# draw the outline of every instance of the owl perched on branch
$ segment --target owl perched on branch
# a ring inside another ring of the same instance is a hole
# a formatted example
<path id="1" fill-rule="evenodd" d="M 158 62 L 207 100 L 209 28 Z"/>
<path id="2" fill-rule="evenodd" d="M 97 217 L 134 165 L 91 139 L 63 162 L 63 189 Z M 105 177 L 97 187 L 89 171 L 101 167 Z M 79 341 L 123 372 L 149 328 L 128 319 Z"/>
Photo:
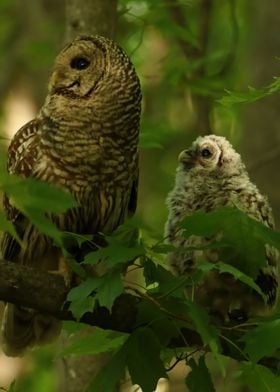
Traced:
<path id="1" fill-rule="evenodd" d="M 141 104 L 141 94 L 139 80 L 134 68 L 126 54 L 111 40 L 98 36 L 81 36 L 65 47 L 57 56 L 50 79 L 46 100 L 37 117 L 21 128 L 16 134 L 11 142 L 8 152 L 8 172 L 25 177 L 33 177 L 55 185 L 74 195 L 78 206 L 60 215 L 52 215 L 53 220 L 61 230 L 79 233 L 110 233 L 130 215 L 134 213 L 136 206 L 138 175 L 138 138 Z M 7 232 L 3 236 L 1 245 L 2 257 L 7 260 L 45 270 L 60 270 L 61 250 L 53 246 L 51 239 L 39 233 L 26 217 L 10 204 L 9 199 L 4 197 L 4 208 L 8 217 L 14 224 L 23 242 L 22 248 Z M 41 314 L 33 310 L 7 304 L 2 325 L 2 345 L 6 354 L 12 356 L 22 355 L 26 348 L 52 340 L 60 331 L 59 322 L 49 315 Z"/>
<path id="2" fill-rule="evenodd" d="M 179 274 L 192 274 L 200 260 L 217 261 L 218 256 L 217 251 L 186 249 L 190 247 L 197 247 L 208 244 L 210 239 L 195 236 L 185 237 L 182 228 L 178 227 L 178 223 L 185 217 L 200 209 L 209 212 L 225 206 L 236 207 L 252 218 L 263 223 L 270 228 L 274 227 L 272 212 L 267 200 L 250 180 L 247 172 L 239 154 L 235 151 L 230 143 L 223 137 L 211 135 L 196 139 L 190 149 L 185 150 L 180 153 L 174 189 L 169 194 L 167 200 L 169 215 L 165 229 L 165 234 L 169 242 L 175 246 L 181 248 L 181 251 L 175 251 L 169 255 L 169 261 L 175 272 Z M 221 274 L 215 269 L 206 273 L 201 283 L 196 284 L 194 294 L 195 301 L 208 309 L 209 313 L 217 315 L 219 320 L 225 322 L 235 318 L 240 320 L 260 314 L 275 303 L 278 283 L 277 271 L 278 253 L 276 249 L 267 246 L 266 251 L 267 267 L 260 271 L 255 281 L 267 298 L 267 305 L 261 296 L 244 284 L 227 274 Z"/>

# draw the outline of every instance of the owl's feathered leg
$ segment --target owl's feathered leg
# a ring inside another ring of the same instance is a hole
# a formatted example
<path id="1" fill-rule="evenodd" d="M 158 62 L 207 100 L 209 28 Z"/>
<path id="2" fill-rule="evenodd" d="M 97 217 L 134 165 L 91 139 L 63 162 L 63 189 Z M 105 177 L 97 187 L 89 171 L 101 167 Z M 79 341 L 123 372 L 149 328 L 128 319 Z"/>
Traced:
<path id="1" fill-rule="evenodd" d="M 12 304 L 6 304 L 3 317 L 2 328 L 2 347 L 4 352 L 7 356 L 16 357 L 24 355 L 27 348 L 39 344 L 45 344 L 50 342 L 56 338 L 59 334 L 61 329 L 61 322 L 52 316 L 39 313 L 33 309 L 25 308 L 21 308 Z"/>

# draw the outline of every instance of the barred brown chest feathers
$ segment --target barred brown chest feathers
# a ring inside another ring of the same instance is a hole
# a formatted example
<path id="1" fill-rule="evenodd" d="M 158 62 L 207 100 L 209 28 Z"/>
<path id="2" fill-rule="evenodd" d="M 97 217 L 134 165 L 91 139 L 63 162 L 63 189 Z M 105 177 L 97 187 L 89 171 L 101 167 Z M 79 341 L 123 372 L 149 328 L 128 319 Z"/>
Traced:
<path id="1" fill-rule="evenodd" d="M 110 40 L 99 36 L 83 36 L 77 38 L 60 52 L 55 61 L 48 88 L 48 94 L 44 104 L 35 120 L 29 122 L 16 133 L 9 147 L 8 171 L 24 177 L 31 176 L 60 187 L 73 194 L 79 205 L 63 214 L 51 216 L 60 229 L 80 233 L 111 232 L 135 211 L 137 198 L 138 172 L 138 139 L 141 105 L 141 93 L 139 80 L 133 66 L 123 50 Z M 5 259 L 34 266 L 43 270 L 58 269 L 61 253 L 58 249 L 53 247 L 51 240 L 40 234 L 20 212 L 9 203 L 9 199 L 5 195 L 4 208 L 8 218 L 13 221 L 21 237 L 24 245 L 22 249 L 8 233 L 4 233 L 1 244 L 2 255 Z M 5 353 L 9 355 L 21 355 L 26 347 L 47 342 L 59 329 L 55 323 L 44 322 L 40 331 L 36 330 L 39 324 L 40 314 L 37 319 L 33 313 L 30 322 L 26 322 L 26 314 L 8 303 L 2 328 Z"/>

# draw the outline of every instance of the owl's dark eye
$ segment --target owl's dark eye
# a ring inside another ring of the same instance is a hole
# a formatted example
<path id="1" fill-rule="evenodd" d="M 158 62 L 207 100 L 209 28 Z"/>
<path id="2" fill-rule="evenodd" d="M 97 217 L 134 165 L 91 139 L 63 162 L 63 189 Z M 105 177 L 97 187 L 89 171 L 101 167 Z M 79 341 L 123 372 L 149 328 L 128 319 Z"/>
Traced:
<path id="1" fill-rule="evenodd" d="M 201 156 L 204 158 L 210 158 L 212 156 L 212 152 L 207 148 L 203 148 L 201 151 Z"/>
<path id="2" fill-rule="evenodd" d="M 89 60 L 83 57 L 76 57 L 74 58 L 73 58 L 70 64 L 71 68 L 79 70 L 81 70 L 85 69 L 89 66 L 90 62 Z"/>

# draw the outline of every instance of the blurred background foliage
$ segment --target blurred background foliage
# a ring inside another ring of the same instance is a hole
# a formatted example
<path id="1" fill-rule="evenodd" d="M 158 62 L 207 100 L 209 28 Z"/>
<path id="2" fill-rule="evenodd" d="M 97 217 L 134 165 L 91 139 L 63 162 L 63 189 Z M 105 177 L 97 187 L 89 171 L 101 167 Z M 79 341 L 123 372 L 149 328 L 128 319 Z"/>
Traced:
<path id="1" fill-rule="evenodd" d="M 263 89 L 271 84 L 279 74 L 280 38 L 279 30 L 280 22 L 279 4 L 277 0 L 262 1 L 236 0 L 119 0 L 117 32 L 115 38 L 126 50 L 131 57 L 141 79 L 143 94 L 143 111 L 141 133 L 141 162 L 138 209 L 139 218 L 154 231 L 156 235 L 161 236 L 167 215 L 164 200 L 173 183 L 178 153 L 189 145 L 199 134 L 215 133 L 227 136 L 242 154 L 252 177 L 262 192 L 267 194 L 271 202 L 278 226 L 280 222 L 280 189 L 277 169 L 280 163 L 280 103 L 277 84 L 272 95 Z M 18 128 L 35 115 L 45 96 L 48 76 L 55 55 L 63 45 L 65 25 L 64 2 L 54 0 L 31 0 L 24 2 L 17 0 L 0 0 L 0 123 L 4 146 Z M 36 359 L 26 373 L 22 391 L 53 391 L 53 358 L 49 350 L 40 350 L 34 354 Z M 247 92 L 243 95 L 230 94 L 226 91 Z M 6 383 L 0 371 L 0 387 Z M 248 90 L 248 86 L 254 86 L 257 90 Z M 221 99 L 226 96 L 226 103 Z"/>

